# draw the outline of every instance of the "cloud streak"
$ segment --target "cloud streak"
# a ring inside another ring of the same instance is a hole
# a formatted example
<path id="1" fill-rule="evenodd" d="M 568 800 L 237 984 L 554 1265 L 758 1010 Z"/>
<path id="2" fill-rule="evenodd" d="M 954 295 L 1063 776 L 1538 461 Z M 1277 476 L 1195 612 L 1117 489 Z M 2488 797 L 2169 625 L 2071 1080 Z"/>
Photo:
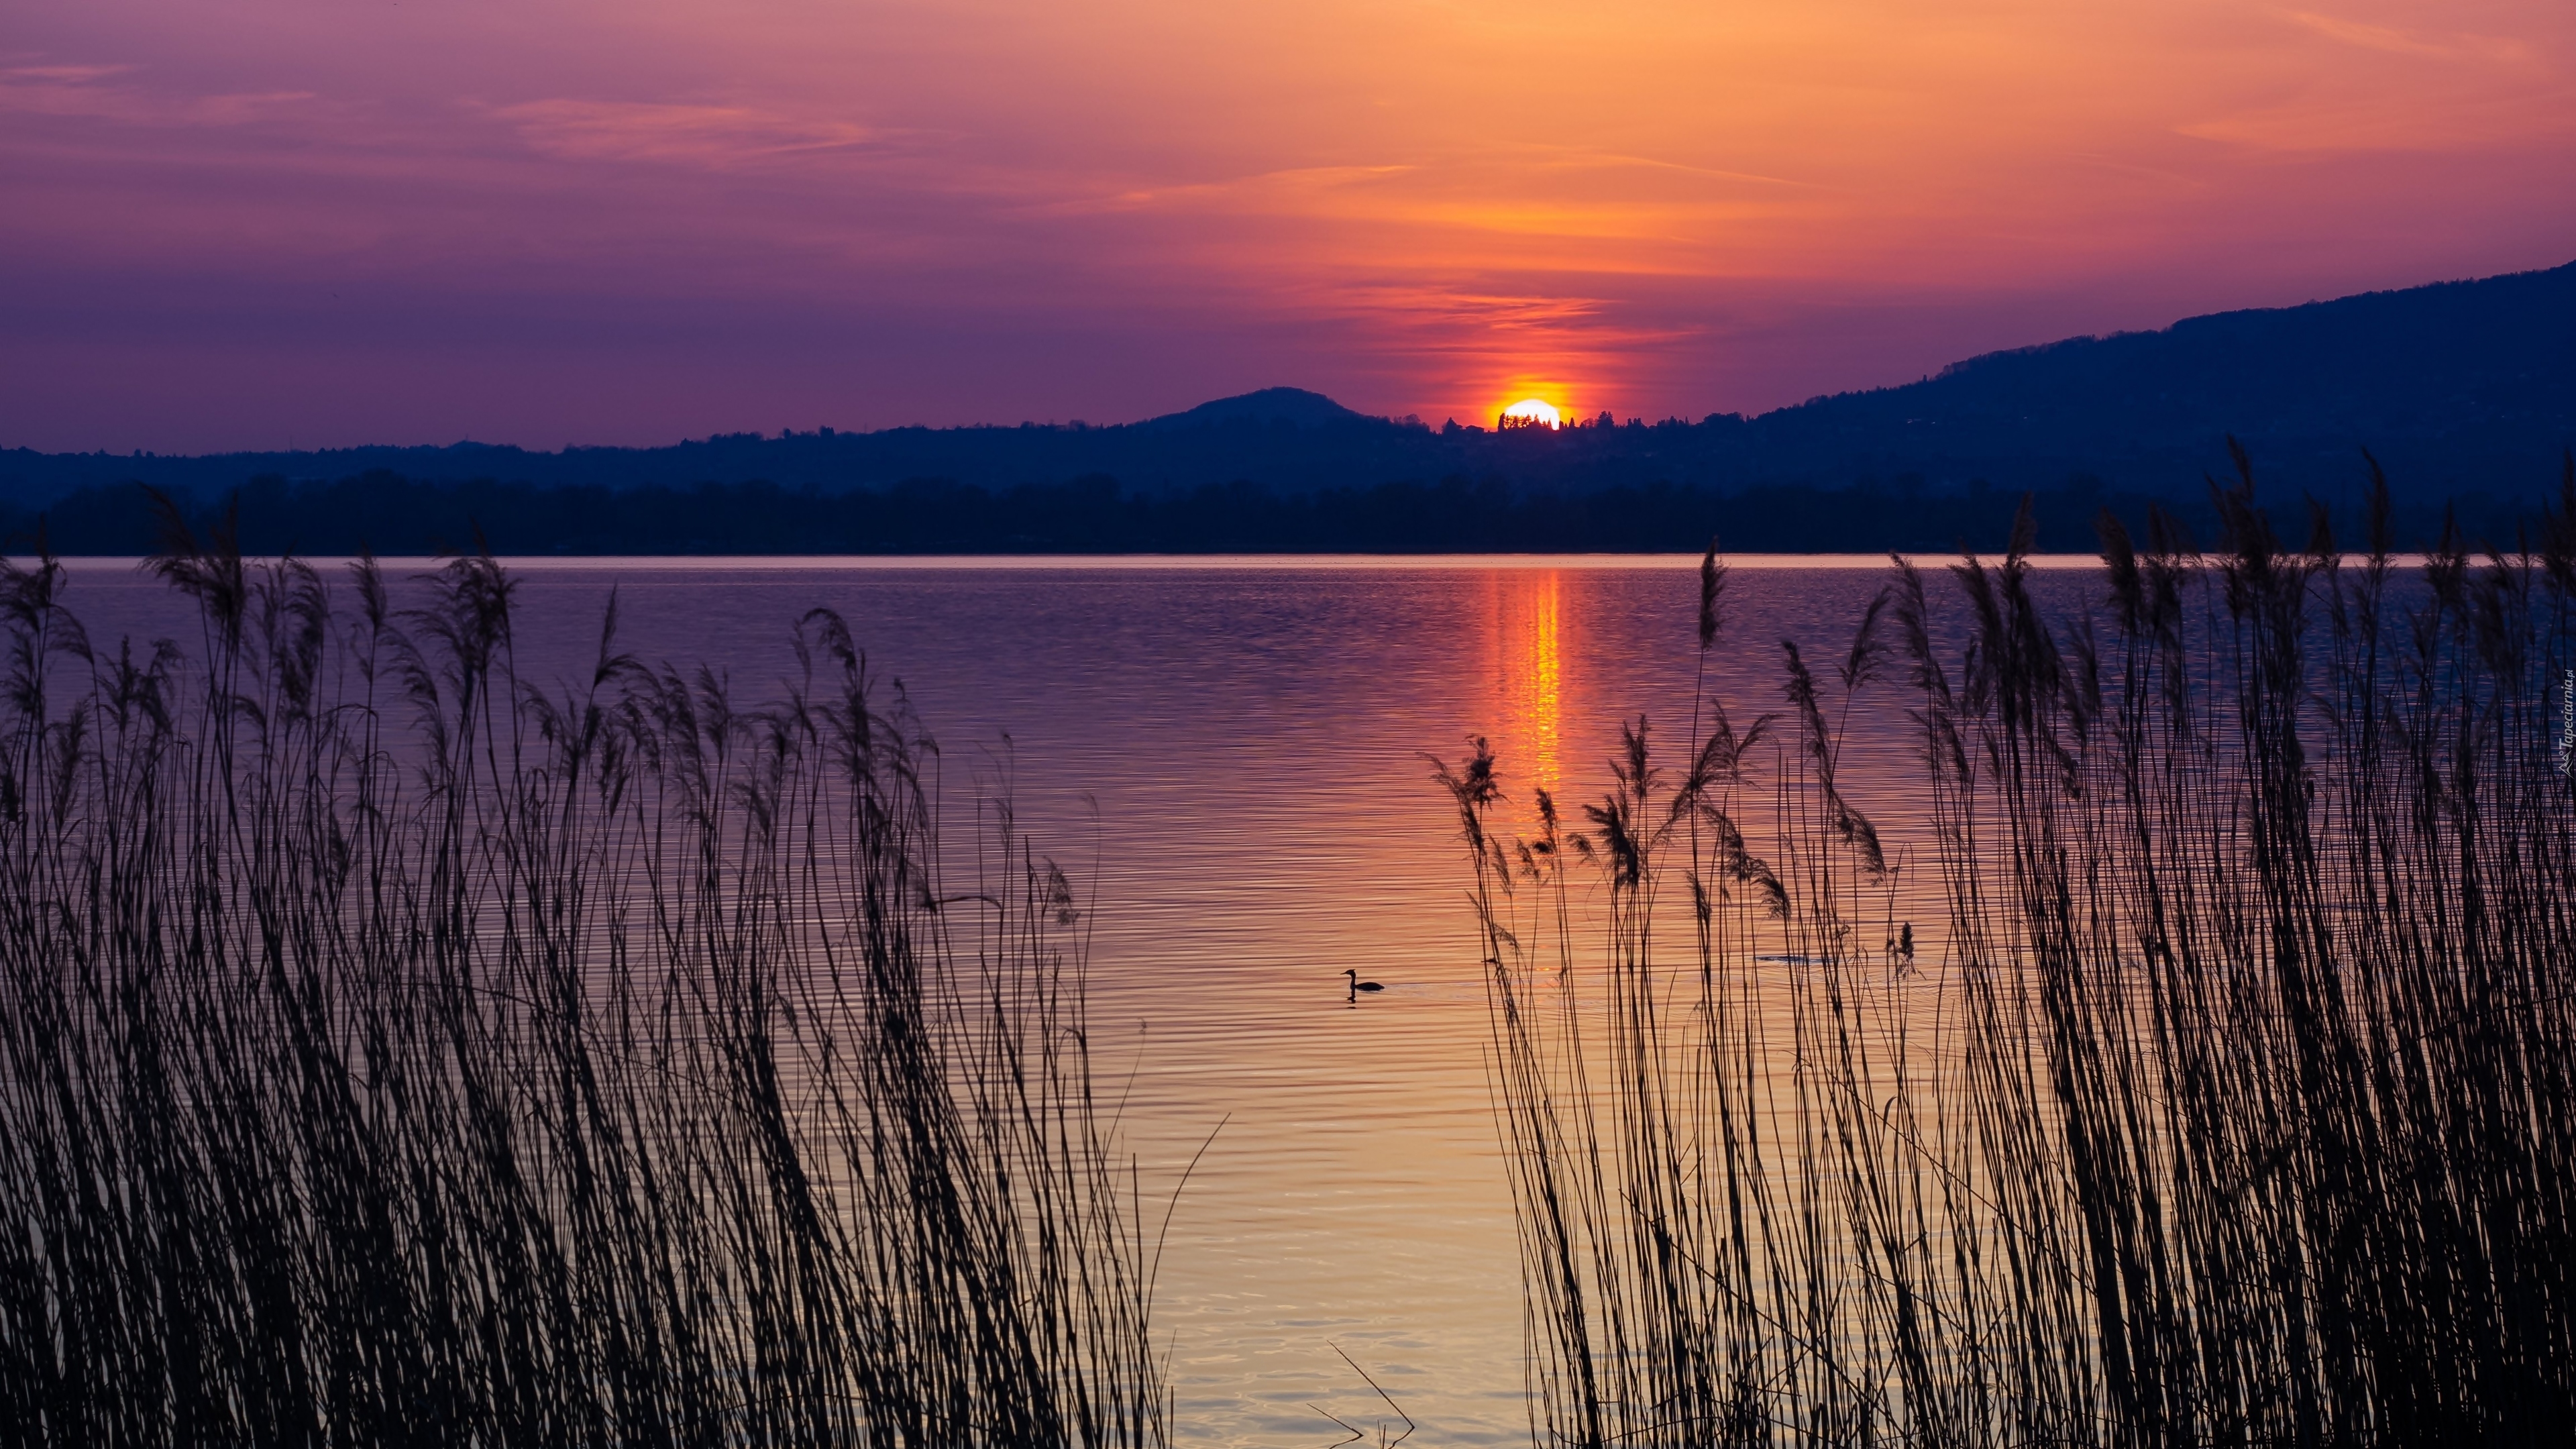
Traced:
<path id="1" fill-rule="evenodd" d="M 105 120 L 141 126 L 241 126 L 269 120 L 298 105 L 318 99 L 314 92 L 301 90 L 174 95 L 135 85 L 100 83 L 135 73 L 135 67 L 120 65 L 48 65 L 0 69 L 0 110 L 28 115 Z"/>
<path id="2" fill-rule="evenodd" d="M 738 106 L 616 102 L 555 98 L 490 107 L 490 114 L 514 127 L 530 148 L 553 159 L 571 162 L 643 162 L 719 168 L 819 153 L 852 151 L 883 143 L 883 134 L 869 128 L 836 121 L 805 119 Z"/>
<path id="3" fill-rule="evenodd" d="M 2420 31 L 2354 21 L 2310 11 L 2290 11 L 2287 17 L 2307 30 L 2349 46 L 2386 53 L 2520 68 L 2534 63 L 2537 57 L 2531 44 L 2515 38 L 2458 33 Z"/>

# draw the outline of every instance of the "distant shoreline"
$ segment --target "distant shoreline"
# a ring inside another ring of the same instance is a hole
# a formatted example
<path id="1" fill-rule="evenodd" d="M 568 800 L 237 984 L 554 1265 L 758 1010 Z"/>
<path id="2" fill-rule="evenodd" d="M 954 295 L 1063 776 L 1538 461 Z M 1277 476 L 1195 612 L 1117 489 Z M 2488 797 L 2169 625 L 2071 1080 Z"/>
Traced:
<path id="1" fill-rule="evenodd" d="M 1701 556 L 1675 553 L 1495 554 L 1189 554 L 729 555 L 494 555 L 494 561 L 509 570 L 569 573 L 627 571 L 664 572 L 758 572 L 859 571 L 904 572 L 1341 572 L 1503 569 L 1691 572 L 1700 567 Z M 1888 554 L 1737 553 L 1724 556 L 1728 568 L 1741 571 L 1830 570 L 1871 571 L 1889 567 Z M 57 561 L 75 574 L 138 570 L 150 562 L 147 556 L 61 556 Z M 2106 567 L 2098 554 L 2031 554 L 2021 562 L 2037 571 L 2091 571 Z M 434 569 L 448 560 L 442 556 L 378 556 L 374 562 L 389 573 Z M 354 565 L 358 556 L 297 556 L 317 569 Z M 2390 564 L 2399 569 L 2421 568 L 2425 554 L 2392 554 Z M 2367 555 L 2345 554 L 2340 558 L 2346 568 L 2366 563 Z M 1926 555 L 1916 562 L 1941 562 L 1948 556 Z M 24 566 L 28 555 L 0 554 Z M 250 562 L 275 562 L 274 557 L 251 556 Z"/>
<path id="2" fill-rule="evenodd" d="M 2160 528 L 2177 547 L 2210 546 L 2224 531 L 2207 495 L 2195 500 L 2108 489 L 2088 474 L 2026 493 L 1989 487 L 1945 494 L 1910 487 L 1778 485 L 1727 492 L 1660 482 L 1569 495 L 1461 477 L 1286 493 L 1243 484 L 1168 495 L 1129 491 L 1108 478 L 995 490 L 941 481 L 838 494 L 755 482 L 670 489 L 422 481 L 381 472 L 330 482 L 293 483 L 271 476 L 217 498 L 157 496 L 138 484 L 90 486 L 45 506 L 0 505 L 0 553 L 69 556 L 139 557 L 161 550 L 174 520 L 196 539 L 230 538 L 253 555 L 428 557 L 481 553 L 513 558 L 947 558 L 1697 556 L 1713 539 L 1731 556 L 2003 554 L 2027 505 L 2031 554 L 2095 555 L 2106 513 L 2144 547 Z M 2393 502 L 2388 537 L 2399 550 L 2432 548 L 2451 527 L 2469 544 L 2509 546 L 2549 495 L 2535 485 L 2511 492 Z M 2283 545 L 2306 549 L 2317 537 L 2308 496 L 2279 487 L 2256 493 Z M 2334 547 L 2361 547 L 2367 532 L 2358 496 L 2322 498 Z"/>

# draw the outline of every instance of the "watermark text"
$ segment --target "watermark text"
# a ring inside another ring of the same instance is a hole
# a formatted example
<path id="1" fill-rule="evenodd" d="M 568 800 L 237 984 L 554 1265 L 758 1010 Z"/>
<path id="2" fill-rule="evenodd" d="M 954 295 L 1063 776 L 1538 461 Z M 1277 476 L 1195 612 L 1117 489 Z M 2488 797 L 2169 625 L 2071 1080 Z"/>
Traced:
<path id="1" fill-rule="evenodd" d="M 2560 725 L 2555 756 L 2558 773 L 2565 778 L 2576 766 L 2576 669 L 2569 669 L 2565 673 L 2562 683 Z"/>

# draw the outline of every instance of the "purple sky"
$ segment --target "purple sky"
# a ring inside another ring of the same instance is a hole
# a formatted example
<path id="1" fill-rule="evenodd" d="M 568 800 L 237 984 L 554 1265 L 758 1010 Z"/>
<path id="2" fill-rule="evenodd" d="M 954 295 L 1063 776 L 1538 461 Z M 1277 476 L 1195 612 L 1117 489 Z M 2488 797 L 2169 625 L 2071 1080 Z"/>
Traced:
<path id="1" fill-rule="evenodd" d="M 1518 396 L 1642 417 L 1768 408 L 1824 391 L 1904 381 L 1974 352 L 2219 310 L 2552 265 L 2576 256 L 2576 6 L 2465 0 L 2335 6 L 1805 3 L 1333 4 L 1265 11 L 1152 0 L 906 4 L 103 3 L 14 15 L 0 61 L 0 447 L 182 451 L 385 442 L 656 443 L 721 431 L 1143 417 L 1268 384 L 1311 386 L 1367 411 L 1479 420 Z"/>

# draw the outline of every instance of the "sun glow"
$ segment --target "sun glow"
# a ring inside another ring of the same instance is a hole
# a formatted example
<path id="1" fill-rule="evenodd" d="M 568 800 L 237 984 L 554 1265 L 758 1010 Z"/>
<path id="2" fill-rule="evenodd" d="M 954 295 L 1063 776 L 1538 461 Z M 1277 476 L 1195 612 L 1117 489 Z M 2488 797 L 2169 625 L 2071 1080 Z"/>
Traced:
<path id="1" fill-rule="evenodd" d="M 1563 426 L 1560 410 L 1546 401 L 1533 397 L 1512 404 L 1503 410 L 1499 422 L 1500 427 L 1541 427 L 1553 430 Z"/>

